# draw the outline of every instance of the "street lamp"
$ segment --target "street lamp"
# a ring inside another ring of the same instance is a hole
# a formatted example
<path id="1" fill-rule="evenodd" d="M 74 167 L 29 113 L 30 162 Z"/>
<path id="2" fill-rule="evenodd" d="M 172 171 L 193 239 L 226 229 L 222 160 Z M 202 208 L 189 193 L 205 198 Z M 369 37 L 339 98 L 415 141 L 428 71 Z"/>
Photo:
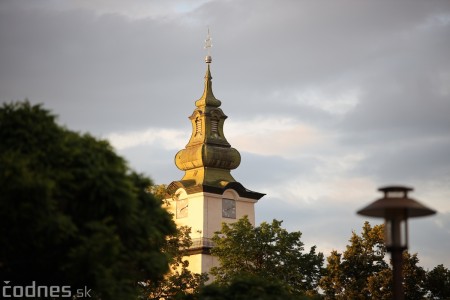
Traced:
<path id="1" fill-rule="evenodd" d="M 408 248 L 408 232 L 407 219 L 410 217 L 418 217 L 431 215 L 437 212 L 423 205 L 417 201 L 408 197 L 408 192 L 412 191 L 412 188 L 400 186 L 391 186 L 378 189 L 384 193 L 384 197 L 375 201 L 357 212 L 358 214 L 371 217 L 385 218 L 385 242 L 387 250 L 391 252 L 393 264 L 393 299 L 398 300 L 404 299 L 402 280 L 402 252 Z"/>

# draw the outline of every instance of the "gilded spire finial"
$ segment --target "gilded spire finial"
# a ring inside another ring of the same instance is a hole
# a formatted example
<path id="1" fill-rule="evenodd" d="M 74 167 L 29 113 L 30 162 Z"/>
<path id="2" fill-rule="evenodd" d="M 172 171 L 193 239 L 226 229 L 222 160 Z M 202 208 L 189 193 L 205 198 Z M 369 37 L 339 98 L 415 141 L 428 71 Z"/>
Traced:
<path id="1" fill-rule="evenodd" d="M 207 68 L 205 76 L 205 86 L 203 94 L 201 98 L 194 103 L 198 107 L 208 105 L 206 106 L 219 107 L 221 104 L 221 100 L 216 99 L 212 91 L 212 81 L 211 83 L 212 78 L 210 70 L 210 64 L 212 60 L 210 53 L 210 49 L 212 46 L 212 39 L 210 35 L 210 31 L 208 26 L 207 37 L 205 43 L 205 49 L 207 49 L 207 56 L 205 57 L 205 61 L 207 64 Z"/>
<path id="2" fill-rule="evenodd" d="M 205 44 L 204 48 L 207 49 L 207 56 L 205 58 L 205 62 L 209 64 L 210 63 L 212 62 L 211 54 L 210 53 L 212 45 L 212 37 L 211 39 L 210 32 L 209 28 L 208 26 L 206 41 L 205 39 Z"/>

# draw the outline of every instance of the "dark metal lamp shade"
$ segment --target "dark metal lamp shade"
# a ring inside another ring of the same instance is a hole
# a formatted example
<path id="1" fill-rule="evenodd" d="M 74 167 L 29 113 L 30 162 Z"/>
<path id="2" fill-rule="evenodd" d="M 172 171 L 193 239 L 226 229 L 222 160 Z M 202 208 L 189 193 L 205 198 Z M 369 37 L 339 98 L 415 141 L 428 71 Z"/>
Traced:
<path id="1" fill-rule="evenodd" d="M 407 193 L 413 190 L 412 188 L 397 186 L 388 187 L 380 188 L 380 191 L 384 192 L 384 197 L 375 201 L 357 212 L 358 214 L 366 216 L 384 218 L 388 218 L 400 215 L 404 215 L 405 218 L 426 216 L 431 215 L 437 212 L 423 205 L 417 201 L 408 197 Z"/>
<path id="2" fill-rule="evenodd" d="M 435 211 L 423 205 L 417 201 L 408 197 L 408 192 L 413 190 L 412 188 L 397 186 L 391 186 L 378 189 L 384 193 L 384 197 L 379 199 L 357 212 L 358 214 L 371 217 L 385 218 L 385 243 L 388 250 L 397 249 L 407 249 L 408 245 L 408 230 L 407 219 L 411 217 L 420 217 L 435 214 Z"/>

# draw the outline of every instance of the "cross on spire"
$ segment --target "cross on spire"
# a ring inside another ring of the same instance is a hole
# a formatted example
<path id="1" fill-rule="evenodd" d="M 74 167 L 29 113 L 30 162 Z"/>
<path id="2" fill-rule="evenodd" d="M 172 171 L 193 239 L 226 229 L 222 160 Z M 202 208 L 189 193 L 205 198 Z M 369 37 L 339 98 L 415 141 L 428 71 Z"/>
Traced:
<path id="1" fill-rule="evenodd" d="M 212 39 L 210 35 L 210 31 L 208 26 L 206 41 L 205 39 L 205 44 L 204 48 L 207 49 L 207 56 L 205 58 L 205 62 L 209 64 L 210 62 L 211 64 L 212 59 L 210 54 L 210 50 L 213 45 L 212 44 Z"/>

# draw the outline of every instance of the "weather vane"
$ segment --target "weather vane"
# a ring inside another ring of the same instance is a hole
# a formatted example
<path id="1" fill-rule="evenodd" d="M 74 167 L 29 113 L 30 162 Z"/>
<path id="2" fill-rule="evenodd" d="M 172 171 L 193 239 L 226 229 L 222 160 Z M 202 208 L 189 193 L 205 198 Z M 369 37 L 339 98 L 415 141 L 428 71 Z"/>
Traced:
<path id="1" fill-rule="evenodd" d="M 205 58 L 205 62 L 207 63 L 211 63 L 212 59 L 210 54 L 210 50 L 212 46 L 212 39 L 210 35 L 209 27 L 208 26 L 207 36 L 205 42 L 205 47 L 203 48 L 207 49 L 207 56 Z"/>

